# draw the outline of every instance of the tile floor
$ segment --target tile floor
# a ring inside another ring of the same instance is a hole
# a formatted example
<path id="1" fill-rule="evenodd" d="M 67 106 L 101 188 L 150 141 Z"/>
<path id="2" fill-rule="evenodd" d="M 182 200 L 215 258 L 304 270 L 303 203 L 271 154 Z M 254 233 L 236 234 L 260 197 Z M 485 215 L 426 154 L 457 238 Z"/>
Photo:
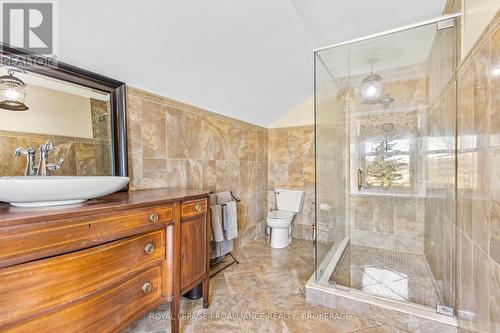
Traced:
<path id="1" fill-rule="evenodd" d="M 181 332 L 268 332 L 272 333 L 289 332 L 355 332 L 359 333 L 392 332 L 404 332 L 396 328 L 352 314 L 306 303 L 304 284 L 313 272 L 313 260 L 314 252 L 312 242 L 298 239 L 294 239 L 290 247 L 283 249 L 270 249 L 267 237 L 261 237 L 235 251 L 234 255 L 240 260 L 240 264 L 235 264 L 211 279 L 210 308 L 202 309 L 201 300 L 192 301 L 183 298 L 181 302 L 182 311 L 185 317 L 181 321 Z M 125 329 L 127 333 L 152 332 L 169 332 L 170 320 L 161 318 L 169 313 L 168 305 L 162 305 Z"/>
<path id="2" fill-rule="evenodd" d="M 350 245 L 348 251 L 342 259 L 341 265 L 331 281 L 343 285 L 358 289 L 368 293 L 403 301 L 407 301 L 435 308 L 439 304 L 443 303 L 429 266 L 423 255 L 414 254 L 397 251 L 354 245 Z"/>

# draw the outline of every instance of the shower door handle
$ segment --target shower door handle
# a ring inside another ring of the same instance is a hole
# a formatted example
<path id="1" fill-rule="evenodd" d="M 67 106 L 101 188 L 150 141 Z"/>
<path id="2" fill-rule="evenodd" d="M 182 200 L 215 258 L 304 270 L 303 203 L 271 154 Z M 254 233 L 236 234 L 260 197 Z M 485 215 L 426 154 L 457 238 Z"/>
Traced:
<path id="1" fill-rule="evenodd" d="M 361 191 L 363 186 L 363 171 L 360 169 L 358 169 L 357 172 L 357 183 L 358 191 Z"/>

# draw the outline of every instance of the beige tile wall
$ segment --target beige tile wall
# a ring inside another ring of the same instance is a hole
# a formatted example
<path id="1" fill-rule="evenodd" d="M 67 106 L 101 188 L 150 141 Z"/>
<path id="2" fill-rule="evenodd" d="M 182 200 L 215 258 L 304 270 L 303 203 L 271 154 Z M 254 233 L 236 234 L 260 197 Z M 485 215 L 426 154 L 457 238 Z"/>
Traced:
<path id="1" fill-rule="evenodd" d="M 292 224 L 292 231 L 293 237 L 312 240 L 313 232 L 312 226 L 314 222 L 314 188 L 315 176 L 314 153 L 314 130 L 312 125 L 307 126 L 273 129 L 268 130 L 268 151 L 269 155 L 268 166 L 268 209 L 272 210 L 276 209 L 274 190 L 277 188 L 300 190 L 304 190 L 304 203 L 301 211 L 295 218 Z"/>
<path id="2" fill-rule="evenodd" d="M 425 158 L 427 171 L 426 179 L 424 253 L 432 271 L 445 305 L 455 307 L 455 270 L 456 266 L 455 217 L 456 160 L 455 137 L 456 119 L 455 115 L 456 105 L 455 100 L 456 96 L 454 75 L 456 68 L 458 56 L 458 48 L 456 43 L 459 32 L 458 28 L 437 31 L 427 59 L 428 90 L 429 104 L 427 119 L 428 126 L 423 134 L 426 144 Z M 448 4 L 447 9 L 452 12 L 456 9 L 454 4 Z"/>
<path id="3" fill-rule="evenodd" d="M 235 243 L 236 248 L 262 234 L 265 223 L 267 200 L 267 129 L 226 117 L 160 96 L 129 87 L 127 87 L 127 113 L 128 121 L 129 169 L 131 176 L 130 190 L 135 190 L 164 187 L 201 189 L 212 191 L 223 191 L 230 190 L 241 199 L 238 209 L 239 238 Z"/>
<path id="4" fill-rule="evenodd" d="M 486 30 L 459 67 L 457 75 L 457 131 L 458 135 L 457 176 L 457 227 L 455 231 L 457 239 L 457 287 L 456 300 L 461 327 L 480 332 L 500 332 L 500 167 L 500 75 L 495 74 L 495 69 L 500 69 L 500 13 L 499 11 Z"/>
<path id="5" fill-rule="evenodd" d="M 362 80 L 367 74 L 354 77 L 349 97 L 351 117 L 350 121 L 351 169 L 350 222 L 351 244 L 422 254 L 424 250 L 424 223 L 425 207 L 423 203 L 423 190 L 425 186 L 422 182 L 426 170 L 422 166 L 421 143 L 419 139 L 422 129 L 426 127 L 425 115 L 427 108 L 427 78 L 425 70 L 425 63 L 416 65 L 406 66 L 378 72 L 384 78 L 384 93 L 388 93 L 395 100 L 388 106 L 363 103 L 359 89 Z M 365 188 L 359 194 L 356 188 L 356 168 L 360 167 L 358 150 L 363 142 L 380 140 L 383 138 L 391 139 L 406 138 L 410 139 L 410 163 L 408 172 L 410 183 L 409 188 Z M 385 124 L 392 124 L 392 130 L 384 130 Z"/>
<path id="6" fill-rule="evenodd" d="M 424 250 L 424 222 L 425 208 L 423 204 L 423 199 L 412 196 L 405 197 L 374 195 L 362 195 L 364 196 L 351 195 L 350 199 L 351 213 L 351 228 L 350 232 L 352 244 L 406 252 L 422 254 Z"/>

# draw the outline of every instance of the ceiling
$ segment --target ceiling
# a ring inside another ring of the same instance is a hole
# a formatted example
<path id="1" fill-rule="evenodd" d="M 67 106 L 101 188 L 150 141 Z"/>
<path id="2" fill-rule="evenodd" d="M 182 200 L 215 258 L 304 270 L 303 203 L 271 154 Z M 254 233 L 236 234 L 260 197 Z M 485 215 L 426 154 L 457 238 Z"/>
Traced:
<path id="1" fill-rule="evenodd" d="M 266 127 L 309 99 L 313 91 L 312 50 L 318 47 L 411 23 L 440 15 L 445 0 L 379 0 L 375 1 L 357 0 L 214 0 L 210 1 L 192 0 L 160 0 L 138 1 L 108 0 L 57 1 L 57 55 L 60 60 L 124 81 L 128 84 L 216 112 Z"/>

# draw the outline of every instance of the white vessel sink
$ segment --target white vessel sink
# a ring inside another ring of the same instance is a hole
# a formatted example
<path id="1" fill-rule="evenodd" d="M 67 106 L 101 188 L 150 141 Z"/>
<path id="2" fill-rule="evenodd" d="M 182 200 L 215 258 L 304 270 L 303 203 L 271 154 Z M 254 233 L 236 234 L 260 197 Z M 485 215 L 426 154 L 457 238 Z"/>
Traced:
<path id="1" fill-rule="evenodd" d="M 0 201 L 7 202 L 14 206 L 25 207 L 36 207 L 60 205 L 79 203 L 94 198 L 110 194 L 119 190 L 129 183 L 129 177 L 99 176 L 63 176 L 31 177 L 25 176 L 23 177 L 0 177 Z"/>

